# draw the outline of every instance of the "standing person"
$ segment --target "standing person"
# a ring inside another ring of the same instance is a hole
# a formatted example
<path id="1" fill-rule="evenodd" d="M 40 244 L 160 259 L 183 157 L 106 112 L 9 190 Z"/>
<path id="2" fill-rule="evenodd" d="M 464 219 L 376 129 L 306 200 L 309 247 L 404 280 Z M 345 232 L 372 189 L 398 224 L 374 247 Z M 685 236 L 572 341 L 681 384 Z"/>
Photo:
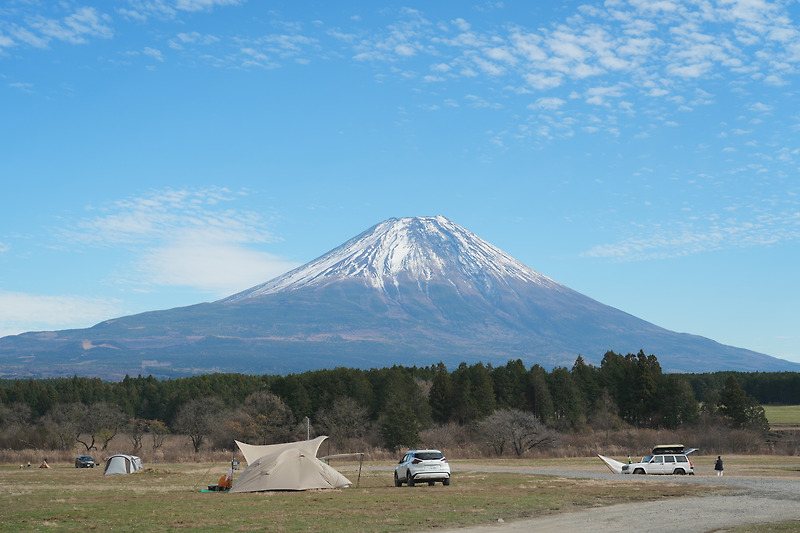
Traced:
<path id="1" fill-rule="evenodd" d="M 723 462 L 720 455 L 715 462 L 714 468 L 717 476 L 723 476 Z"/>

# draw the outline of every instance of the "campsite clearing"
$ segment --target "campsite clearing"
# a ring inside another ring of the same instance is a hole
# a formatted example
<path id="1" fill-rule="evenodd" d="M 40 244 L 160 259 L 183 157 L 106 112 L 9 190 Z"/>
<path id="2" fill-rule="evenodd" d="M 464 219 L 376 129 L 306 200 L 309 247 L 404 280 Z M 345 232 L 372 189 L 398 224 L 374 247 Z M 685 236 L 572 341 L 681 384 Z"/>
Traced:
<path id="1" fill-rule="evenodd" d="M 201 489 L 220 477 L 230 465 L 173 464 L 150 466 L 129 476 L 103 476 L 99 469 L 76 469 L 71 465 L 56 464 L 47 470 L 0 466 L 0 530 L 13 527 L 15 531 L 66 530 L 166 531 L 180 528 L 246 531 L 304 531 L 419 531 L 492 523 L 499 518 L 509 521 L 618 503 L 633 503 L 682 496 L 704 494 L 718 489 L 696 484 L 670 483 L 647 484 L 639 482 L 542 476 L 519 473 L 494 473 L 460 468 L 457 461 L 452 465 L 454 474 L 452 486 L 393 487 L 392 469 L 383 464 L 367 463 L 358 488 L 319 491 L 236 494 L 224 493 L 201 493 Z M 349 476 L 357 466 L 336 464 L 337 469 Z M 585 458 L 586 469 L 597 470 L 597 458 Z"/>

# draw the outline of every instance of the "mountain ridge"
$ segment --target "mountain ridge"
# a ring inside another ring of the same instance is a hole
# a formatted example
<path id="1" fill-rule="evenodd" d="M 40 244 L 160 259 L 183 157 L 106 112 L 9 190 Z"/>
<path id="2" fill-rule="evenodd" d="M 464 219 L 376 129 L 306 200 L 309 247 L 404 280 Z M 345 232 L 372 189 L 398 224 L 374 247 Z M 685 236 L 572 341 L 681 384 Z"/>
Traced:
<path id="1" fill-rule="evenodd" d="M 641 350 L 656 355 L 665 371 L 675 372 L 800 370 L 800 365 L 748 350 L 723 345 L 700 336 L 672 332 L 583 295 L 539 273 L 443 216 L 394 218 L 383 221 L 305 265 L 249 289 L 217 301 L 111 319 L 86 329 L 22 334 L 0 339 L 0 372 L 7 376 L 95 375 L 112 378 L 134 373 L 149 373 L 163 378 L 223 370 L 250 373 L 290 373 L 338 366 L 367 367 L 471 363 L 505 364 L 509 359 L 522 359 L 526 365 L 570 366 L 580 354 L 587 363 L 598 364 L 607 350 L 632 354 Z"/>

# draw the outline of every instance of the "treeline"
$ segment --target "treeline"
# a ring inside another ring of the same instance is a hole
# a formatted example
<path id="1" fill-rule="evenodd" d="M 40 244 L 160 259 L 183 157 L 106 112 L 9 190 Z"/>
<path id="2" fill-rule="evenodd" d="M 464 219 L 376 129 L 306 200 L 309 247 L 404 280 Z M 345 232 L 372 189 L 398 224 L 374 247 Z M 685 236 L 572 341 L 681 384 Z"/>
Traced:
<path id="1" fill-rule="evenodd" d="M 688 375 L 663 373 L 655 355 L 640 353 L 623 355 L 608 351 L 599 366 L 588 365 L 579 355 L 572 368 L 558 367 L 548 371 L 537 364 L 527 369 L 520 359 L 501 366 L 463 363 L 451 371 L 442 364 L 426 367 L 399 367 L 365 370 L 340 368 L 280 376 L 233 374 L 211 374 L 163 381 L 141 376 L 111 383 L 95 378 L 4 380 L 0 383 L 0 445 L 13 448 L 47 440 L 65 446 L 78 442 L 90 449 L 107 442 L 122 430 L 132 435 L 134 447 L 144 433 L 176 432 L 190 436 L 196 450 L 208 441 L 215 428 L 224 428 L 215 445 L 226 446 L 234 439 L 267 443 L 295 437 L 313 422 L 316 430 L 344 438 L 358 438 L 370 427 L 386 447 L 415 444 L 420 431 L 435 424 L 454 424 L 476 428 L 499 413 L 512 412 L 522 414 L 548 430 L 566 432 L 587 428 L 607 430 L 629 427 L 674 429 L 705 416 L 724 421 L 734 427 L 768 429 L 760 403 L 800 404 L 800 373 L 721 373 Z"/>
<path id="2" fill-rule="evenodd" d="M 707 400 L 710 393 L 713 397 L 713 393 L 722 389 L 727 379 L 732 376 L 737 380 L 743 390 L 749 395 L 757 399 L 759 403 L 770 405 L 800 405 L 800 372 L 754 372 L 750 373 L 726 371 L 722 372 L 699 374 L 685 374 L 691 384 L 697 399 L 701 401 Z"/>

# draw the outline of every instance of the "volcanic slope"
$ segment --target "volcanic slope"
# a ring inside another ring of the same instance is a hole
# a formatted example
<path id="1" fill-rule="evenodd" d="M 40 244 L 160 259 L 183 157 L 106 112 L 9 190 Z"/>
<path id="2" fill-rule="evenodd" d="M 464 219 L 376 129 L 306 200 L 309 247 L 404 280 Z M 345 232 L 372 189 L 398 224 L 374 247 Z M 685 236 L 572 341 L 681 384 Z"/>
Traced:
<path id="1" fill-rule="evenodd" d="M 36 374 L 32 369 L 50 368 L 48 375 L 94 375 L 111 376 L 135 372 L 166 376 L 215 371 L 258 373 L 285 373 L 340 366 L 364 368 L 399 365 L 430 365 L 442 361 L 448 366 L 476 362 L 502 364 L 520 357 L 526 365 L 570 366 L 579 353 L 589 363 L 598 364 L 606 351 L 655 354 L 665 371 L 701 372 L 727 369 L 749 371 L 798 370 L 800 365 L 747 350 L 722 345 L 704 337 L 671 332 L 582 295 L 537 272 L 448 219 L 441 217 L 389 218 L 314 261 L 267 282 L 216 302 L 108 320 L 88 329 L 26 334 L 0 339 L 0 362 L 5 374 Z"/>

